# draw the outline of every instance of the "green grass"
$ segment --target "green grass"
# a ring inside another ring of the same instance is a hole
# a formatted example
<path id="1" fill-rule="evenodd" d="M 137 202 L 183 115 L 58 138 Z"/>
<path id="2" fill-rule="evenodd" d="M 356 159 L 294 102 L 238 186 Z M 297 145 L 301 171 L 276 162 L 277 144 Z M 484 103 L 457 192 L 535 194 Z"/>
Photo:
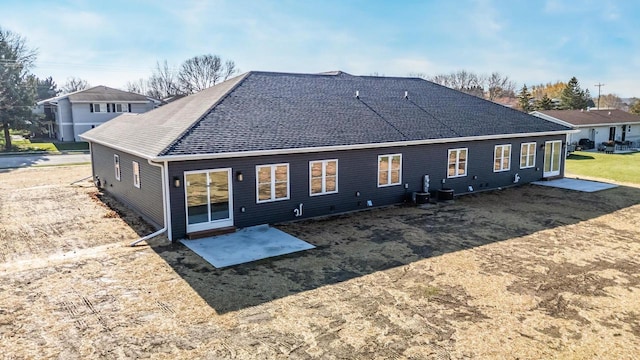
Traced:
<path id="1" fill-rule="evenodd" d="M 567 158 L 566 165 L 566 172 L 574 175 L 600 178 L 629 183 L 640 184 L 640 152 L 625 154 L 608 154 L 592 152 L 575 152 Z"/>
<path id="2" fill-rule="evenodd" d="M 88 150 L 88 143 L 82 142 L 52 142 L 48 139 L 33 139 L 31 140 L 26 139 L 22 140 L 12 140 L 12 152 L 24 152 L 33 151 L 50 152 L 73 151 L 81 151 Z M 0 140 L 0 149 L 4 149 L 5 142 L 3 137 Z"/>

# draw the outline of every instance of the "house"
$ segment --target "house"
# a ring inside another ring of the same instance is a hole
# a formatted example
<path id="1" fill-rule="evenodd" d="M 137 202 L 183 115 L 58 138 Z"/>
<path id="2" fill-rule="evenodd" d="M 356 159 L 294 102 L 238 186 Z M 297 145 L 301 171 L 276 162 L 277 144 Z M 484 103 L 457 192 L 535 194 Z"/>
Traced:
<path id="1" fill-rule="evenodd" d="M 94 176 L 99 186 L 139 213 L 158 228 L 166 229 L 169 239 L 176 240 L 194 233 L 229 227 L 244 227 L 360 210 L 370 207 L 402 203 L 411 193 L 449 189 L 458 194 L 488 190 L 564 175 L 563 154 L 569 127 L 524 113 L 417 78 L 354 76 L 341 72 L 318 74 L 298 74 L 263 72 L 249 72 L 143 114 L 124 114 L 80 136 L 90 144 Z"/>
<path id="2" fill-rule="evenodd" d="M 79 134 L 104 123 L 123 113 L 142 113 L 155 108 L 160 101 L 138 94 L 124 91 L 104 86 L 98 86 L 62 95 L 37 102 L 34 112 L 44 114 L 48 122 L 50 137 L 55 138 L 60 141 L 80 141 Z"/>
<path id="3" fill-rule="evenodd" d="M 588 109 L 586 110 L 551 110 L 535 111 L 531 112 L 532 115 L 564 125 L 573 127 L 578 131 L 569 135 L 569 144 L 577 144 L 583 139 L 588 139 L 591 144 L 594 144 L 594 148 L 601 147 L 603 143 L 618 142 L 618 149 L 624 146 L 631 147 L 640 147 L 640 116 L 616 109 Z"/>

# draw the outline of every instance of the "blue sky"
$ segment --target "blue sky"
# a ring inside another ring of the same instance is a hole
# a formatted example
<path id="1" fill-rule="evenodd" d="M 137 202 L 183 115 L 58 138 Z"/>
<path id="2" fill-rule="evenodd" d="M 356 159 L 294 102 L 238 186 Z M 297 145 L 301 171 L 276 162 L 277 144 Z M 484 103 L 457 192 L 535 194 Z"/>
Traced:
<path id="1" fill-rule="evenodd" d="M 241 71 L 257 70 L 312 73 L 333 70 L 341 70 L 358 75 L 407 76 L 418 73 L 432 75 L 465 69 L 476 73 L 499 72 L 510 77 L 518 86 L 569 80 L 573 75 L 578 78 L 582 87 L 597 96 L 596 83 L 604 83 L 603 94 L 613 93 L 623 97 L 640 96 L 640 2 L 629 0 L 512 0 L 401 1 L 347 0 L 287 0 L 135 1 L 62 0 L 58 1 L 0 0 L 0 26 L 19 33 L 27 38 L 29 46 L 38 48 L 39 56 L 35 72 L 39 77 L 53 76 L 58 84 L 63 84 L 69 76 L 81 77 L 93 84 L 123 88 L 127 81 L 148 77 L 157 60 L 165 60 L 176 68 L 184 60 L 196 55 L 211 53 L 235 61 Z"/>

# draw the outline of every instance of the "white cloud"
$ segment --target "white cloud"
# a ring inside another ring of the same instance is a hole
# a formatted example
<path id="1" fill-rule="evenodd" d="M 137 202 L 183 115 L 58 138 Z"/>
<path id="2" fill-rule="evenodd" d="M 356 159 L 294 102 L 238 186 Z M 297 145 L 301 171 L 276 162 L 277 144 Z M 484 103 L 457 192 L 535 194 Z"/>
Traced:
<path id="1" fill-rule="evenodd" d="M 478 35 L 492 38 L 497 37 L 504 28 L 504 24 L 501 20 L 500 22 L 498 10 L 490 0 L 474 0 L 474 8 L 467 13 L 468 21 L 473 25 L 474 29 Z"/>

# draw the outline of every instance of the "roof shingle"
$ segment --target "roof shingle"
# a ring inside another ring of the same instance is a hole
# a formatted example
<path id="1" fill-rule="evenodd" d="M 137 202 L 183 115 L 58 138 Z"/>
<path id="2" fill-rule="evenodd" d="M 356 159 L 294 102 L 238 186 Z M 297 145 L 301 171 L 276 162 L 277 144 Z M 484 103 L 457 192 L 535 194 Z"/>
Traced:
<path id="1" fill-rule="evenodd" d="M 567 127 L 539 118 L 417 78 L 354 76 L 341 72 L 326 74 L 295 74 L 260 72 L 251 72 L 160 108 L 134 117 L 119 117 L 82 135 L 88 140 L 115 144 L 152 157 L 161 156 L 207 154 L 339 146 L 495 135 L 569 131 Z M 162 127 L 171 127 L 170 131 Z"/>

